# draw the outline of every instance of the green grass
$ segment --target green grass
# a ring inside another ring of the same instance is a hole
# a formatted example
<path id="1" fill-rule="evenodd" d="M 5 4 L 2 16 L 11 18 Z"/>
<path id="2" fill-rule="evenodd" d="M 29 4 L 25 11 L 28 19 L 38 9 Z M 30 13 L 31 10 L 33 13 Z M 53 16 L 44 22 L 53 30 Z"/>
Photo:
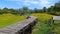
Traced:
<path id="1" fill-rule="evenodd" d="M 35 14 L 35 13 L 31 15 L 34 16 L 38 18 L 38 22 L 36 26 L 33 28 L 35 28 L 32 33 L 33 34 L 50 34 L 51 33 L 51 29 L 50 31 L 51 27 L 50 28 L 49 24 L 47 24 L 47 20 L 50 20 L 52 17 L 53 16 L 48 14 L 42 13 L 37 13 Z M 50 24 L 50 21 L 49 22 Z"/>
<path id="2" fill-rule="evenodd" d="M 0 15 L 0 28 L 1 28 L 14 24 L 18 22 L 19 21 L 21 21 L 25 19 L 25 16 L 18 16 L 10 14 L 2 14 L 4 15 Z"/>
<path id="3" fill-rule="evenodd" d="M 52 31 L 56 33 L 56 34 L 60 34 L 60 20 L 55 20 L 54 23 L 54 29 Z"/>
<path id="4" fill-rule="evenodd" d="M 54 34 L 55 33 L 56 34 L 60 34 L 60 20 L 55 20 L 53 25 L 52 21 L 51 23 L 52 15 L 47 14 L 43 13 L 35 13 L 31 15 L 34 16 L 38 18 L 38 22 L 36 26 L 35 26 L 33 31 L 32 34 Z M 48 22 L 46 21 L 49 20 Z M 50 22 L 50 26 L 49 24 Z M 52 33 L 53 31 L 54 33 Z"/>
<path id="5" fill-rule="evenodd" d="M 56 33 L 56 34 L 60 34 L 60 25 L 55 25 L 54 29 L 52 31 Z"/>

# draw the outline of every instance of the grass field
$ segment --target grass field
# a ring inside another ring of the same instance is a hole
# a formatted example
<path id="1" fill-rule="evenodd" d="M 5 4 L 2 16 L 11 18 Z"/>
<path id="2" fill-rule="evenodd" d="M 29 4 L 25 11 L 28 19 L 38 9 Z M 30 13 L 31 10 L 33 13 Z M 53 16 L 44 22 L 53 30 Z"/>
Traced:
<path id="1" fill-rule="evenodd" d="M 47 20 L 50 20 L 52 17 L 52 15 L 43 13 L 39 13 L 35 14 L 36 13 L 32 14 L 32 16 L 34 16 L 38 18 L 38 24 L 35 26 L 33 31 L 32 34 L 50 34 L 48 33 L 52 31 L 48 30 L 52 28 L 49 26 L 48 27 Z"/>
<path id="2" fill-rule="evenodd" d="M 50 33 L 54 32 L 58 34 L 60 34 L 60 28 L 59 30 L 60 26 L 60 25 L 58 25 L 60 22 L 60 21 L 55 21 L 55 24 L 57 24 L 53 26 L 56 27 L 52 30 L 53 23 L 51 26 L 50 27 L 49 22 L 51 24 L 53 22 L 49 21 L 51 20 L 53 15 L 48 14 L 44 13 L 34 13 L 30 15 L 33 16 L 34 16 L 38 18 L 38 22 L 36 26 L 34 26 L 34 28 L 32 32 L 32 34 L 52 34 Z M 10 14 L 2 14 L 4 15 L 0 15 L 0 28 L 2 28 L 16 23 L 19 21 L 21 21 L 25 19 L 27 17 L 23 16 L 19 16 Z"/>
<path id="3" fill-rule="evenodd" d="M 4 15 L 0 15 L 0 28 L 2 28 L 10 25 L 15 23 L 19 21 L 21 21 L 25 19 L 25 16 L 18 16 L 10 14 L 2 14 Z"/>

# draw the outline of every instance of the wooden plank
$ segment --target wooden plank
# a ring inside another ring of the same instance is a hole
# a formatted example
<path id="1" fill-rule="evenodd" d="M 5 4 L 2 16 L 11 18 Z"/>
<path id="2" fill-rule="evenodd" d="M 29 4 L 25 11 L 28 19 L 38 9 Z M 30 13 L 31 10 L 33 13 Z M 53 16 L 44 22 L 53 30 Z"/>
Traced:
<path id="1" fill-rule="evenodd" d="M 53 20 L 60 20 L 60 16 L 53 16 Z"/>
<path id="2" fill-rule="evenodd" d="M 6 27 L 1 29 L 0 32 L 1 33 L 2 32 L 8 34 L 14 34 L 19 31 L 22 30 L 22 31 L 27 28 L 33 23 L 34 23 L 34 21 L 38 18 L 31 16 L 32 17 L 21 22 L 19 22 L 10 26 L 8 26 Z"/>

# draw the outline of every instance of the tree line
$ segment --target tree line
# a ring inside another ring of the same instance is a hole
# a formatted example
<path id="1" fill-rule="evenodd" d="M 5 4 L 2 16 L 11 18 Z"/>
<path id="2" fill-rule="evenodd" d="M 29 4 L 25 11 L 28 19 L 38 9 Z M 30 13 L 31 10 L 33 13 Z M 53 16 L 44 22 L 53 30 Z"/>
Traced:
<path id="1" fill-rule="evenodd" d="M 17 15 L 22 15 L 34 13 L 46 13 L 54 15 L 60 15 L 60 2 L 56 2 L 58 3 L 55 3 L 55 5 L 48 8 L 44 7 L 42 8 L 44 9 L 40 9 L 34 8 L 35 9 L 30 9 L 26 6 L 23 7 L 19 9 L 15 9 L 11 8 L 11 9 L 4 7 L 6 8 L 0 9 L 0 14 L 4 14 L 9 13 Z"/>

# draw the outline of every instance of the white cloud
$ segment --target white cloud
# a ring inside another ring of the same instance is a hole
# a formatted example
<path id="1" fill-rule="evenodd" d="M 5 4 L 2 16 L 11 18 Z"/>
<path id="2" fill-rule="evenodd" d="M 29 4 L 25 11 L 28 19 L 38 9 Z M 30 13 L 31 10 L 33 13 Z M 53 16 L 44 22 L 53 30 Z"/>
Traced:
<path id="1" fill-rule="evenodd" d="M 39 1 L 35 0 L 4 0 L 7 1 L 14 1 L 19 5 L 23 4 L 24 5 L 29 6 L 33 4 L 34 5 L 42 7 L 47 7 L 47 8 L 51 6 L 52 5 L 54 4 L 50 4 L 53 2 L 50 2 L 54 0 L 37 0 Z"/>
<path id="2" fill-rule="evenodd" d="M 33 4 L 34 5 L 36 5 L 40 3 L 38 1 L 28 0 L 24 0 L 24 1 L 20 1 L 16 2 L 16 3 L 20 5 L 21 3 L 19 2 L 22 2 L 23 5 L 25 5 L 29 6 Z"/>
<path id="3" fill-rule="evenodd" d="M 24 5 L 28 5 L 28 6 L 32 4 L 38 6 L 45 7 L 49 7 L 50 5 L 49 4 L 51 3 L 50 0 L 40 0 L 36 1 L 32 0 L 25 0 L 23 1 Z"/>
<path id="4" fill-rule="evenodd" d="M 33 4 L 38 4 L 38 1 L 36 1 L 26 0 L 23 2 Z"/>
<path id="5" fill-rule="evenodd" d="M 49 2 L 50 4 L 49 0 L 40 0 L 40 6 L 43 7 L 48 7 Z"/>

